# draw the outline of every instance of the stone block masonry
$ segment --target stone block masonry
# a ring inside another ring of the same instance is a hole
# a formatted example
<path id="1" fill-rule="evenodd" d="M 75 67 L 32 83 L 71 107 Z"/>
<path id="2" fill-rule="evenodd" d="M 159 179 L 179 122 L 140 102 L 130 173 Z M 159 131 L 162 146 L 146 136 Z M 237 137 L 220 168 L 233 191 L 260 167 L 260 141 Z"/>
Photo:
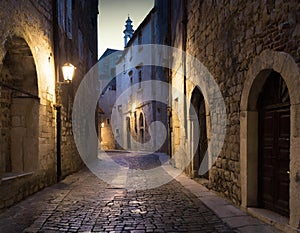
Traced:
<path id="1" fill-rule="evenodd" d="M 210 1 L 188 1 L 187 12 L 188 12 L 187 33 L 187 52 L 201 61 L 208 69 L 217 81 L 219 85 L 225 101 L 227 114 L 227 133 L 221 154 L 211 171 L 210 182 L 212 188 L 222 193 L 236 204 L 241 204 L 240 166 L 239 161 L 240 141 L 239 137 L 240 127 L 240 99 L 246 74 L 250 64 L 256 56 L 260 54 L 263 50 L 270 49 L 277 51 L 283 51 L 289 53 L 299 65 L 300 61 L 300 55 L 298 46 L 300 42 L 299 28 L 300 18 L 299 16 L 300 8 L 298 1 L 288 1 L 290 2 L 278 1 L 274 5 L 258 1 L 228 1 L 221 4 L 217 4 Z"/>
<path id="2" fill-rule="evenodd" d="M 83 164 L 78 153 L 73 139 L 71 119 L 72 103 L 77 88 L 84 75 L 97 60 L 97 32 L 96 21 L 98 1 L 88 1 L 84 3 L 71 1 L 52 1 L 48 0 L 34 1 L 23 1 L 13 0 L 11 1 L 0 1 L 0 92 L 0 207 L 1 211 L 31 194 L 56 182 L 59 169 L 57 161 L 57 119 L 55 107 L 58 103 L 62 108 L 61 122 L 62 126 L 61 139 L 61 176 L 64 177 L 78 170 Z M 55 85 L 58 81 L 62 81 L 61 67 L 66 61 L 78 65 L 73 88 L 70 92 L 61 93 Z M 60 13 L 66 15 L 67 8 L 72 10 L 72 20 L 71 24 L 73 31 L 69 28 L 67 36 L 65 21 L 60 22 L 57 3 L 64 2 L 64 6 L 60 5 Z M 90 53 L 84 53 L 80 61 L 78 51 L 73 48 L 78 48 L 77 33 L 79 26 L 85 36 L 82 47 Z M 83 14 L 91 17 L 80 18 Z M 71 39 L 71 32 L 76 32 Z"/>
<path id="3" fill-rule="evenodd" d="M 263 80 L 263 74 L 268 70 L 273 70 L 281 74 L 287 84 L 291 101 L 291 141 L 299 138 L 295 124 L 297 120 L 293 117 L 296 113 L 299 100 L 299 76 L 300 54 L 299 46 L 300 42 L 300 6 L 299 1 L 253 1 L 220 1 L 186 1 L 186 9 L 182 8 L 182 12 L 178 14 L 178 18 L 183 18 L 186 13 L 186 20 L 181 21 L 175 18 L 176 13 L 171 13 L 172 25 L 171 31 L 178 36 L 171 40 L 172 46 L 179 48 L 186 48 L 186 52 L 201 61 L 217 82 L 225 102 L 227 115 L 226 134 L 222 150 L 209 172 L 209 187 L 227 198 L 237 205 L 250 206 L 260 206 L 257 194 L 257 177 L 248 175 L 252 172 L 257 175 L 258 168 L 254 161 L 258 161 L 253 156 L 258 154 L 258 149 L 252 152 L 251 148 L 256 148 L 258 143 L 258 122 L 258 113 L 256 107 L 259 94 L 262 90 L 262 81 L 256 81 L 260 84 L 254 84 L 254 79 Z M 300 204 L 294 204 L 298 198 L 293 194 L 299 190 L 299 183 L 296 183 L 294 177 L 299 168 L 290 165 L 290 207 L 290 226 L 298 227 L 300 214 L 296 207 Z M 245 89 L 254 96 L 244 96 L 255 100 L 242 108 L 242 96 Z M 291 142 L 290 147 L 290 154 L 291 164 L 298 162 L 295 146 Z M 175 132 L 173 137 L 178 139 L 184 137 L 188 145 L 190 133 L 178 135 Z M 179 84 L 174 74 L 172 78 L 172 83 L 180 88 L 184 86 L 183 83 Z M 186 94 L 192 93 L 194 86 L 187 85 Z M 179 63 L 180 58 L 174 58 L 174 62 Z M 244 118 L 253 120 L 245 122 L 241 122 Z M 179 4 L 180 1 L 174 1 L 173 5 Z M 192 67 L 191 74 L 195 73 Z M 187 169 L 188 174 L 192 169 Z M 208 136 L 212 132 L 208 131 Z"/>

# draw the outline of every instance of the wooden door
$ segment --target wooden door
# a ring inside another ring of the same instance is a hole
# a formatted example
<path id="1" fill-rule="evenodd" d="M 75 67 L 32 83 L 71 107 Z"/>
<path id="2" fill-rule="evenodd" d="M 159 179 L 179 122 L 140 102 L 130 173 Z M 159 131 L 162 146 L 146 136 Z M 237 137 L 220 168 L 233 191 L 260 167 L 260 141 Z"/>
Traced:
<path id="1" fill-rule="evenodd" d="M 262 120 L 263 122 L 262 127 L 261 144 L 262 148 L 261 159 L 261 203 L 263 207 L 270 209 L 282 214 L 287 215 L 289 214 L 289 153 L 290 121 L 290 110 L 286 107 L 278 109 L 264 111 L 262 115 Z"/>
<path id="2" fill-rule="evenodd" d="M 289 217 L 289 167 L 290 159 L 289 155 L 290 151 L 290 108 L 289 99 L 287 96 L 287 88 L 279 74 L 276 73 L 268 79 L 261 96 L 260 111 L 260 140 L 259 183 L 259 200 L 261 206 Z"/>

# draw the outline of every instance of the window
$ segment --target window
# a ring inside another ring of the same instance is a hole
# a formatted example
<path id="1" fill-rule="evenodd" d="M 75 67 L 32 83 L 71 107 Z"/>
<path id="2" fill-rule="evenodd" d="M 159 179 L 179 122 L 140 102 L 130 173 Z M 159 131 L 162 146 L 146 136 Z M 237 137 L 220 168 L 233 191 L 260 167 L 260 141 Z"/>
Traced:
<path id="1" fill-rule="evenodd" d="M 116 75 L 116 69 L 115 68 L 111 68 L 110 73 L 112 77 L 115 77 Z"/>
<path id="2" fill-rule="evenodd" d="M 139 32 L 138 37 L 138 43 L 139 47 L 138 50 L 140 51 L 143 49 L 142 42 L 143 44 L 142 39 L 142 34 L 143 33 Z"/>
<path id="3" fill-rule="evenodd" d="M 141 45 L 142 43 L 142 34 L 140 31 L 138 34 L 138 45 Z"/>
<path id="4" fill-rule="evenodd" d="M 132 78 L 133 71 L 132 70 L 127 74 L 129 74 L 130 80 L 130 84 L 132 87 L 133 81 L 133 76 Z"/>
<path id="5" fill-rule="evenodd" d="M 137 133 L 137 114 L 135 110 L 134 115 L 134 125 L 135 133 Z"/>
<path id="6" fill-rule="evenodd" d="M 58 22 L 60 27 L 65 31 L 65 0 L 62 0 L 58 1 Z"/>
<path id="7" fill-rule="evenodd" d="M 140 69 L 139 71 L 138 75 L 139 73 L 138 80 L 138 87 L 141 88 L 142 76 L 142 72 Z"/>
<path id="8" fill-rule="evenodd" d="M 83 10 L 85 6 L 85 0 L 81 0 L 81 6 Z"/>
<path id="9" fill-rule="evenodd" d="M 66 29 L 67 35 L 69 39 L 72 39 L 72 0 L 67 0 L 67 16 L 66 21 L 67 19 L 66 25 Z"/>
<path id="10" fill-rule="evenodd" d="M 80 29 L 78 29 L 78 49 L 79 59 L 83 61 L 84 60 L 83 47 L 83 37 L 82 33 Z"/>
<path id="11" fill-rule="evenodd" d="M 116 88 L 116 78 L 113 78 L 111 82 L 110 81 L 111 89 L 112 90 L 114 90 L 115 92 Z"/>
<path id="12" fill-rule="evenodd" d="M 72 39 L 72 0 L 59 0 L 58 3 L 57 8 L 58 6 L 58 23 L 61 28 L 66 32 L 69 39 Z"/>
<path id="13" fill-rule="evenodd" d="M 90 69 L 93 65 L 93 54 L 91 50 L 89 48 L 89 52 L 88 63 Z"/>

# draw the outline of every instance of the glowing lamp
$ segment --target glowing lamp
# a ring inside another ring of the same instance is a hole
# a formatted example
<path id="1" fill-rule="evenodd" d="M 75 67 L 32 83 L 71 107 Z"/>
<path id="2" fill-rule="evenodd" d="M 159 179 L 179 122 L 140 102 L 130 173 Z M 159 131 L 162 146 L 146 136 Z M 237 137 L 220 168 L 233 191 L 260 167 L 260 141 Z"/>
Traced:
<path id="1" fill-rule="evenodd" d="M 66 83 L 67 81 L 68 83 L 72 81 L 73 77 L 76 67 L 74 66 L 70 63 L 65 63 L 62 67 L 63 76 Z"/>

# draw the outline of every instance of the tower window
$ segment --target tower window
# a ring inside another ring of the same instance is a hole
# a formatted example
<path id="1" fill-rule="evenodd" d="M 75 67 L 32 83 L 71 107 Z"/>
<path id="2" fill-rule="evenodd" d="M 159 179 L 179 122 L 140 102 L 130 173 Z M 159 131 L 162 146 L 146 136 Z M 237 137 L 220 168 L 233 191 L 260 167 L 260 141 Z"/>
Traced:
<path id="1" fill-rule="evenodd" d="M 142 72 L 140 69 L 139 71 L 138 75 L 139 73 L 138 78 L 138 84 L 139 82 L 138 87 L 141 88 L 142 76 Z"/>

